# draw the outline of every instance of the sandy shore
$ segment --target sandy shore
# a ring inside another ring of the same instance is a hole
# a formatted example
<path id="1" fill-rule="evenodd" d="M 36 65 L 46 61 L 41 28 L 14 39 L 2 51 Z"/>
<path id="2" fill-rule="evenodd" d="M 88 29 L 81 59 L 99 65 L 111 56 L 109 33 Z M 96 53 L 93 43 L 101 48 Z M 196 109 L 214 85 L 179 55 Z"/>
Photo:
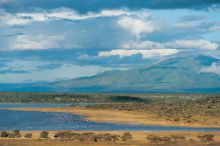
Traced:
<path id="1" fill-rule="evenodd" d="M 112 110 L 92 109 L 87 108 L 83 107 L 67 107 L 65 108 L 10 108 L 7 110 L 12 110 L 31 111 L 52 112 L 63 112 L 68 113 L 77 114 L 85 116 L 85 119 L 93 121 L 106 122 L 118 123 L 139 124 L 157 125 L 168 126 L 180 126 L 201 127 L 220 127 L 220 125 L 215 125 L 217 119 L 210 120 L 205 122 L 200 122 L 203 120 L 199 120 L 194 122 L 188 123 L 184 123 L 180 121 L 177 122 L 164 119 L 152 114 L 139 112 L 129 111 Z M 203 118 L 198 115 L 198 119 L 202 119 Z"/>

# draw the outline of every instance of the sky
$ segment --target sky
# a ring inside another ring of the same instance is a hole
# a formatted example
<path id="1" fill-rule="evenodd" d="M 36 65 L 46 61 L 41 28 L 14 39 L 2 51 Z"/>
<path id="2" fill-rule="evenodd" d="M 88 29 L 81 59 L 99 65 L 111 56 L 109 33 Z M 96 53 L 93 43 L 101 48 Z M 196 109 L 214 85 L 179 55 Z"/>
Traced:
<path id="1" fill-rule="evenodd" d="M 0 0 L 0 83 L 19 83 L 42 82 L 50 82 L 81 77 L 94 75 L 105 71 L 116 70 L 125 70 L 136 66 L 149 64 L 170 56 L 174 56 L 183 53 L 201 53 L 220 58 L 220 0 L 125 0 L 41 0 Z M 220 74 L 220 64 L 213 64 L 209 67 L 206 67 L 206 73 L 211 70 L 216 73 Z"/>

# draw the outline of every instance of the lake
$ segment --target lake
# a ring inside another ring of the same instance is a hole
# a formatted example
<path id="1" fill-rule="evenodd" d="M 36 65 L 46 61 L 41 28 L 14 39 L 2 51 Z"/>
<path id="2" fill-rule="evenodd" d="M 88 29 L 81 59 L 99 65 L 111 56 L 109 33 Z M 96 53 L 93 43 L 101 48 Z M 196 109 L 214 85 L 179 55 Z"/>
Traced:
<path id="1" fill-rule="evenodd" d="M 145 125 L 137 125 L 121 124 L 117 124 L 100 122 L 96 122 L 85 120 L 83 116 L 66 113 L 39 112 L 23 111 L 0 110 L 0 130 L 56 130 L 85 130 L 108 131 L 122 130 L 133 131 L 161 131 L 165 130 L 178 131 L 220 131 L 220 128 L 202 128 L 182 127 L 161 126 Z M 0 104 L 0 108 L 25 107 L 62 107 L 69 106 L 69 104 Z"/>

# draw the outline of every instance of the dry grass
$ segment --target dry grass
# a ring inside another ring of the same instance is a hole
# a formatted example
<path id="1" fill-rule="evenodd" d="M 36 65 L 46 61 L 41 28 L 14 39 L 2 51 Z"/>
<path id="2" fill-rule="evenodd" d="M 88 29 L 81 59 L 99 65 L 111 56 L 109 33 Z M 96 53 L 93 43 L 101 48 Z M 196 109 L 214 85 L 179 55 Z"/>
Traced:
<path id="1" fill-rule="evenodd" d="M 47 139 L 39 139 L 41 132 L 42 131 L 21 131 L 22 138 L 0 138 L 0 146 L 152 146 L 185 146 L 219 146 L 220 144 L 220 132 L 130 132 L 132 135 L 133 139 L 130 141 L 126 141 L 106 142 L 88 142 L 84 141 L 80 142 L 72 141 L 58 141 L 54 139 L 54 135 L 61 131 L 48 131 L 49 133 L 49 138 Z M 185 139 L 183 140 L 178 141 L 174 142 L 164 142 L 162 141 L 158 143 L 156 143 L 148 141 L 147 136 L 148 138 L 150 134 L 156 137 L 185 137 Z M 115 131 L 111 132 L 107 131 L 106 132 L 94 131 L 72 131 L 80 134 L 89 132 L 93 132 L 95 134 L 101 134 L 108 133 L 112 134 L 122 135 L 126 132 L 120 131 Z M 209 134 L 214 135 L 214 140 L 209 142 L 203 142 L 197 137 L 200 136 L 207 135 Z M 28 133 L 32 133 L 33 134 L 33 138 L 25 138 L 24 135 Z"/>

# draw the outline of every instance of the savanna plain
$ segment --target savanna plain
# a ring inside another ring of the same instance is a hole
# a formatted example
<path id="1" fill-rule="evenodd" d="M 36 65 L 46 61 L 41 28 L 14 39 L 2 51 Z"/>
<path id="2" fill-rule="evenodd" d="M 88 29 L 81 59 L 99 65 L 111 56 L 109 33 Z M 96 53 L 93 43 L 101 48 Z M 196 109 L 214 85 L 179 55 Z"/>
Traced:
<path id="1" fill-rule="evenodd" d="M 153 130 L 146 131 L 140 130 L 125 131 L 121 130 L 112 131 L 100 130 L 95 131 L 83 130 L 27 130 L 11 130 L 1 131 L 0 146 L 47 146 L 51 145 L 56 146 L 126 146 L 155 146 L 168 146 L 172 145 L 183 146 L 220 146 L 220 95 L 214 94 L 114 94 L 110 93 L 96 94 L 91 94 L 51 93 L 22 93 L 2 92 L 0 95 L 0 102 L 4 104 L 13 103 L 17 104 L 24 103 L 28 104 L 37 103 L 68 103 L 69 105 L 65 107 L 31 107 L 1 108 L 1 110 L 26 111 L 51 112 L 76 114 L 85 116 L 85 120 L 99 122 L 107 122 L 119 124 L 129 124 L 134 125 L 138 124 L 145 125 L 173 126 L 182 127 L 209 128 L 216 128 L 216 130 L 198 130 L 200 131 L 187 130 L 183 131 L 179 130 L 171 130 L 167 131 Z"/>

